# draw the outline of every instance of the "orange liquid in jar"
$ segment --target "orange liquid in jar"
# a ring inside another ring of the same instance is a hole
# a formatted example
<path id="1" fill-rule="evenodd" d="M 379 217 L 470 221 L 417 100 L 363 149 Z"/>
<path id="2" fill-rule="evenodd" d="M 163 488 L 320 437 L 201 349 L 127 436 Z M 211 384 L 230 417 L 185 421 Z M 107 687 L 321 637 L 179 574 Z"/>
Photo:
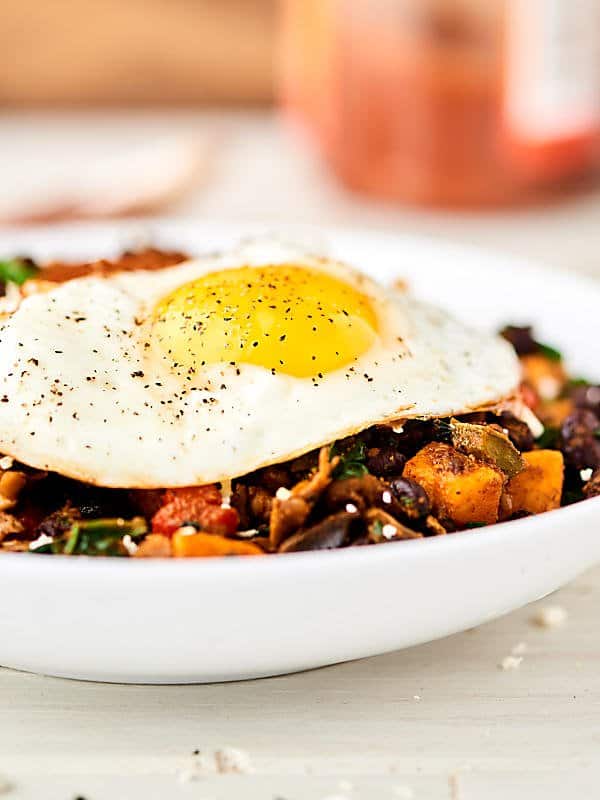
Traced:
<path id="1" fill-rule="evenodd" d="M 600 138 L 600 109 L 592 109 L 581 126 L 564 124 L 550 116 L 550 131 L 538 130 L 535 102 L 532 107 L 533 122 L 527 119 L 526 91 L 536 100 L 545 89 L 535 59 L 530 68 L 525 65 L 523 87 L 519 82 L 519 73 L 507 68 L 507 57 L 513 58 L 514 47 L 507 47 L 511 15 L 524 2 L 529 25 L 537 21 L 531 13 L 539 3 L 561 4 L 561 0 L 339 0 L 331 0 L 326 31 L 327 59 L 321 62 L 321 82 L 313 73 L 311 103 L 319 96 L 320 110 L 317 118 L 305 103 L 303 113 L 313 118 L 323 150 L 334 171 L 351 188 L 380 198 L 420 204 L 473 206 L 519 201 L 582 181 L 597 167 Z M 507 92 L 516 91 L 518 103 L 512 116 L 507 114 Z M 557 38 L 570 28 L 558 18 L 563 27 L 544 35 Z M 541 107 L 542 118 L 558 111 Z M 527 43 L 535 41 L 535 30 L 527 32 Z M 538 59 L 543 66 L 549 59 L 544 51 Z M 304 13 L 313 2 L 304 0 Z M 600 60 L 597 75 L 600 88 Z"/>

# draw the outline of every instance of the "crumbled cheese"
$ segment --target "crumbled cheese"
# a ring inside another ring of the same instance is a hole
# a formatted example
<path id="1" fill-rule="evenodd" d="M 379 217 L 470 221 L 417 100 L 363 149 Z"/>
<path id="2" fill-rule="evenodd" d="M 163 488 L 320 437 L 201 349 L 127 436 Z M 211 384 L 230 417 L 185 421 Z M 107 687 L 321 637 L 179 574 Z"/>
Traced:
<path id="1" fill-rule="evenodd" d="M 460 800 L 462 795 L 461 790 L 460 777 L 458 773 L 453 773 L 448 776 L 448 784 L 450 800 Z"/>
<path id="2" fill-rule="evenodd" d="M 345 507 L 346 512 L 351 513 L 357 513 L 358 509 L 357 506 L 352 503 L 347 503 Z"/>
<path id="3" fill-rule="evenodd" d="M 277 489 L 275 496 L 277 500 L 283 501 L 288 500 L 291 495 L 291 491 L 285 487 L 282 486 Z"/>
<path id="4" fill-rule="evenodd" d="M 259 530 L 255 528 L 251 528 L 243 531 L 237 531 L 236 536 L 243 538 L 251 538 L 255 536 L 259 533 Z"/>
<path id="5" fill-rule="evenodd" d="M 0 311 L 3 313 L 13 313 L 19 307 L 22 298 L 21 291 L 18 285 L 12 282 L 7 282 L 5 288 L 5 294 L 1 301 Z"/>
<path id="6" fill-rule="evenodd" d="M 527 651 L 528 647 L 525 642 L 518 642 L 511 650 L 511 655 L 515 656 L 524 655 Z"/>
<path id="7" fill-rule="evenodd" d="M 391 493 L 389 490 L 385 490 L 382 494 L 382 500 L 385 504 L 389 504 L 392 502 L 392 498 Z"/>
<path id="8" fill-rule="evenodd" d="M 33 550 L 43 545 L 47 544 L 51 544 L 53 541 L 53 537 L 47 535 L 42 533 L 38 538 L 28 544 L 29 550 Z"/>
<path id="9" fill-rule="evenodd" d="M 509 411 L 516 417 L 527 424 L 534 438 L 539 438 L 544 431 L 544 426 L 542 423 L 528 406 L 520 400 L 514 400 L 502 404 L 498 407 L 498 411 Z"/>
<path id="10" fill-rule="evenodd" d="M 221 481 L 221 489 L 222 499 L 221 508 L 230 508 L 231 506 L 232 483 L 230 479 L 225 479 Z"/>
<path id="11" fill-rule="evenodd" d="M 543 400 L 553 400 L 557 398 L 561 389 L 561 383 L 554 377 L 547 376 L 542 378 L 538 381 L 537 388 L 538 393 Z"/>
<path id="12" fill-rule="evenodd" d="M 138 548 L 138 546 L 133 540 L 130 534 L 125 534 L 122 538 L 122 543 L 126 550 L 131 556 L 135 554 Z"/>
<path id="13" fill-rule="evenodd" d="M 545 429 L 543 424 L 529 407 L 523 404 L 519 414 L 516 415 L 519 419 L 527 424 L 535 439 L 537 439 L 543 434 Z"/>
<path id="14" fill-rule="evenodd" d="M 224 774 L 234 773 L 245 774 L 249 774 L 255 771 L 248 753 L 243 750 L 231 747 L 226 747 L 215 752 L 215 761 L 218 772 Z"/>
<path id="15" fill-rule="evenodd" d="M 389 540 L 395 537 L 397 530 L 396 526 L 389 524 L 385 524 L 382 528 L 382 533 L 383 537 Z"/>
<path id="16" fill-rule="evenodd" d="M 596 386 L 591 386 L 586 389 L 586 393 L 585 393 L 587 404 L 591 406 L 594 406 L 600 403 L 600 389 Z"/>
<path id="17" fill-rule="evenodd" d="M 12 468 L 14 463 L 14 459 L 10 456 L 7 455 L 0 458 L 0 470 L 8 470 Z"/>
<path id="18" fill-rule="evenodd" d="M 187 525 L 177 529 L 176 533 L 185 536 L 190 536 L 195 534 L 199 531 L 192 525 Z"/>
<path id="19" fill-rule="evenodd" d="M 567 611 L 562 606 L 554 605 L 541 607 L 533 617 L 533 622 L 540 627 L 549 628 L 554 628 L 562 626 L 567 621 L 568 615 Z"/>
<path id="20" fill-rule="evenodd" d="M 580 477 L 583 482 L 585 482 L 589 481 L 592 476 L 593 472 L 594 471 L 590 468 L 586 468 L 588 469 L 584 469 L 580 470 Z"/>
<path id="21" fill-rule="evenodd" d="M 515 670 L 519 668 L 523 660 L 523 656 L 516 656 L 510 655 L 503 658 L 499 666 L 502 670 L 507 671 Z"/>
<path id="22" fill-rule="evenodd" d="M 200 750 L 195 750 L 187 766 L 180 770 L 178 774 L 180 783 L 190 783 L 206 776 L 219 774 L 226 775 L 235 773 L 240 774 L 249 774 L 255 771 L 249 755 L 245 750 L 239 750 L 234 747 L 224 747 L 211 753 L 207 753 Z"/>

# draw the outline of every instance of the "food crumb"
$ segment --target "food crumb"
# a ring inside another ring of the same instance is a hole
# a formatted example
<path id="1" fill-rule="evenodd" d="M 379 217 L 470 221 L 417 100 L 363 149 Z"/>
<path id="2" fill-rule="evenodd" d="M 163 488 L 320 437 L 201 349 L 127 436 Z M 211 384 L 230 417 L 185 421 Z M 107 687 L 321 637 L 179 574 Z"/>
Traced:
<path id="1" fill-rule="evenodd" d="M 537 611 L 532 619 L 533 623 L 540 627 L 547 628 L 556 628 L 565 624 L 568 617 L 568 613 L 564 607 L 557 605 L 552 605 L 550 606 L 544 606 Z"/>
<path id="2" fill-rule="evenodd" d="M 223 774 L 235 773 L 242 774 L 249 774 L 255 772 L 249 755 L 246 751 L 231 747 L 226 747 L 216 751 L 214 755 L 217 771 Z"/>
<path id="3" fill-rule="evenodd" d="M 210 775 L 214 775 L 217 771 L 214 755 L 197 749 L 192 752 L 192 757 L 186 767 L 180 770 L 178 774 L 179 781 L 182 783 L 189 783 L 198 780 L 203 777 Z"/>
<path id="4" fill-rule="evenodd" d="M 461 790 L 459 774 L 457 773 L 453 773 L 448 776 L 448 784 L 449 794 L 450 800 L 460 800 L 462 795 Z"/>
<path id="5" fill-rule="evenodd" d="M 520 656 L 524 655 L 527 651 L 528 647 L 527 643 L 522 641 L 516 644 L 511 650 L 511 655 L 516 656 Z"/>
<path id="6" fill-rule="evenodd" d="M 413 698 L 415 701 L 419 701 L 423 698 L 419 695 L 415 694 L 413 697 Z"/>
<path id="7" fill-rule="evenodd" d="M 384 538 L 389 540 L 395 537 L 397 530 L 396 526 L 389 524 L 385 524 L 382 528 L 382 534 Z"/>
<path id="8" fill-rule="evenodd" d="M 397 797 L 402 798 L 402 800 L 413 800 L 414 796 L 414 792 L 412 788 L 408 786 L 399 785 L 392 788 L 393 794 Z"/>
<path id="9" fill-rule="evenodd" d="M 502 659 L 499 665 L 500 668 L 505 671 L 515 670 L 519 668 L 523 660 L 522 656 L 509 655 Z"/>
<path id="10" fill-rule="evenodd" d="M 122 543 L 125 548 L 130 556 L 133 556 L 136 552 L 139 546 L 133 540 L 130 534 L 125 534 L 122 538 Z"/>
<path id="11" fill-rule="evenodd" d="M 34 540 L 30 542 L 28 546 L 30 550 L 34 550 L 39 547 L 47 544 L 51 544 L 53 541 L 52 537 L 43 533 Z"/>

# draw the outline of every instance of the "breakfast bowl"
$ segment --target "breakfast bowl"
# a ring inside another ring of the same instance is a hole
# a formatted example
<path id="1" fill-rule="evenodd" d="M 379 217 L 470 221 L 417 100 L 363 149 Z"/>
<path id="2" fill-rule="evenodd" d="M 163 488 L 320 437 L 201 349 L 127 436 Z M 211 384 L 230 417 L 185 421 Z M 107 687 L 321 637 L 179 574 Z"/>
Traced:
<path id="1" fill-rule="evenodd" d="M 387 542 L 380 547 L 355 547 L 309 552 L 281 552 L 274 558 L 100 558 L 20 552 L 0 554 L 0 665 L 76 679 L 141 683 L 184 683 L 234 680 L 280 674 L 355 659 L 413 645 L 464 630 L 511 611 L 554 590 L 600 559 L 600 498 L 595 498 L 539 514 L 439 536 Z M 368 232 L 299 228 L 282 232 L 267 226 L 165 221 L 150 224 L 84 225 L 5 232 L 2 241 L 3 254 L 26 254 L 40 260 L 108 257 L 143 240 L 163 249 L 180 249 L 194 255 L 226 250 L 245 238 L 282 235 L 339 261 L 354 265 L 383 285 L 405 280 L 416 296 L 449 310 L 456 318 L 489 333 L 508 323 L 532 324 L 541 339 L 559 344 L 572 373 L 598 379 L 597 311 L 600 306 L 600 284 L 506 256 L 419 238 Z M 268 413 L 296 429 L 304 424 L 281 402 Z M 145 474 L 138 458 L 136 476 Z"/>

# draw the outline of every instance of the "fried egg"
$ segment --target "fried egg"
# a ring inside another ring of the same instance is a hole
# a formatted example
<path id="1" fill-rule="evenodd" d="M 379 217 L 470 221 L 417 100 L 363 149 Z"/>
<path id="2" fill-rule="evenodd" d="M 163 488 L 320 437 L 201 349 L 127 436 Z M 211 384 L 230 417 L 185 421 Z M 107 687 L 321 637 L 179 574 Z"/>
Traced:
<path id="1" fill-rule="evenodd" d="M 521 377 L 516 356 L 507 342 L 463 325 L 444 312 L 414 299 L 410 294 L 379 285 L 351 267 L 274 242 L 260 242 L 225 254 L 196 259 L 162 270 L 79 278 L 24 299 L 0 326 L 0 452 L 33 466 L 106 487 L 157 488 L 196 485 L 238 477 L 265 465 L 280 462 L 373 425 L 418 417 L 446 416 L 496 404 L 514 393 Z"/>

